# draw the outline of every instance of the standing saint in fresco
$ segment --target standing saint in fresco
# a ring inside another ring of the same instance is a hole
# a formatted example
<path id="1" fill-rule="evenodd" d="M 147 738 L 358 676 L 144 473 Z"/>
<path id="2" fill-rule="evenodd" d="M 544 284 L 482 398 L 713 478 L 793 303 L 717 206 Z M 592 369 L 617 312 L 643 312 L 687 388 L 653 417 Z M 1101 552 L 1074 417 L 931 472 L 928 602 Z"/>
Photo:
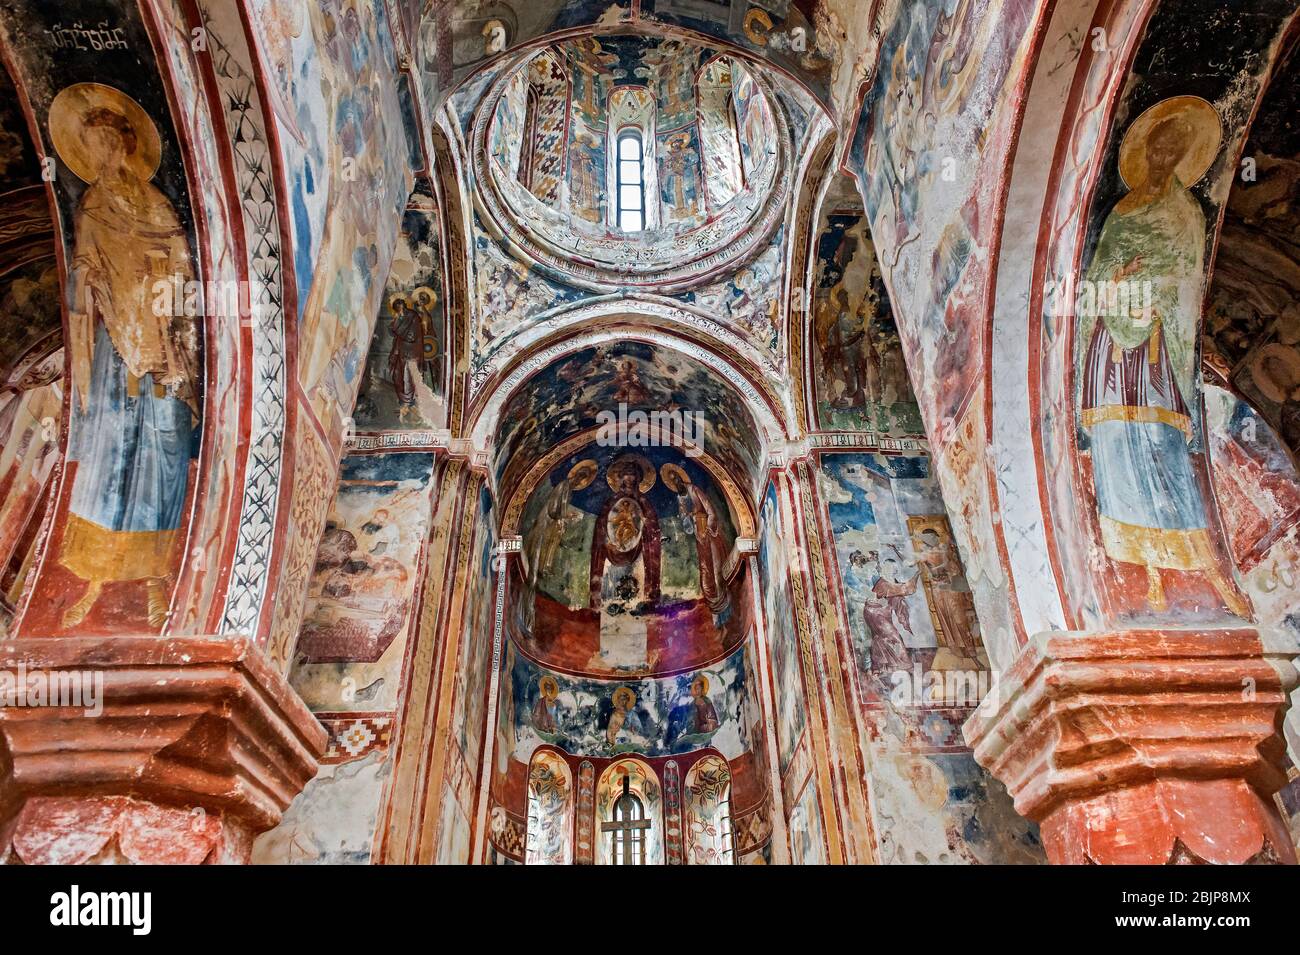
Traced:
<path id="1" fill-rule="evenodd" d="M 882 556 L 874 550 L 865 555 L 856 550 L 849 558 L 856 572 L 866 571 L 870 592 L 863 603 L 863 618 L 870 641 L 870 669 L 878 675 L 900 670 L 909 670 L 911 666 L 911 654 L 902 634 L 913 636 L 908 598 L 915 594 L 920 574 L 916 573 L 907 581 L 898 581 L 898 560 Z"/>
<path id="2" fill-rule="evenodd" d="M 393 295 L 389 303 L 390 318 L 388 326 L 393 339 L 388 361 L 389 380 L 399 403 L 399 416 L 403 418 L 417 405 L 418 385 L 426 376 L 433 376 L 432 360 L 436 352 L 436 344 L 430 324 L 433 309 L 436 304 L 436 294 L 428 287 L 420 287 L 409 295 Z"/>
<path id="3" fill-rule="evenodd" d="M 600 613 L 600 657 L 603 664 L 633 668 L 646 666 L 648 635 L 645 615 L 660 599 L 660 527 L 656 510 L 646 496 L 656 482 L 656 470 L 643 456 L 628 453 L 613 460 L 605 474 L 612 493 L 597 515 L 593 538 L 590 577 L 590 606 Z"/>
<path id="4" fill-rule="evenodd" d="M 586 130 L 578 130 L 569 147 L 570 169 L 570 187 L 571 207 L 574 214 L 587 221 L 597 223 L 602 221 L 602 208 L 600 200 L 603 178 L 598 157 L 599 144 L 594 136 Z"/>
<path id="5" fill-rule="evenodd" d="M 727 556 L 727 547 L 716 510 L 702 489 L 693 484 L 688 474 L 679 465 L 668 463 L 661 467 L 661 475 L 665 485 L 678 497 L 678 504 L 683 530 L 694 538 L 698 560 L 701 594 L 712 612 L 716 614 L 726 608 L 729 598 L 722 575 Z"/>
<path id="6" fill-rule="evenodd" d="M 575 463 L 563 478 L 556 483 L 549 493 L 538 516 L 537 525 L 530 535 L 527 557 L 527 580 L 530 591 L 535 591 L 541 579 L 551 568 L 565 533 L 570 524 L 580 520 L 580 516 L 571 506 L 572 495 L 587 488 L 597 476 L 598 468 L 594 460 L 586 459 Z M 531 631 L 531 613 L 527 624 Z M 531 611 L 531 601 L 526 602 Z"/>
<path id="7" fill-rule="evenodd" d="M 163 583 L 171 571 L 187 492 L 194 433 L 199 417 L 197 340 L 192 319 L 154 314 L 151 289 L 158 280 L 189 282 L 195 278 L 186 233 L 170 201 L 151 182 L 161 157 L 158 129 L 137 102 L 113 87 L 81 82 L 60 91 L 49 108 L 49 127 L 55 150 L 66 166 L 88 185 L 75 212 L 75 242 L 69 273 L 69 339 L 74 421 L 69 458 L 78 462 L 59 562 L 88 585 L 83 595 L 62 617 L 65 628 L 79 625 L 95 604 L 106 581 L 145 580 L 149 623 L 155 628 L 164 624 L 168 600 Z"/>
<path id="8" fill-rule="evenodd" d="M 663 198 L 671 207 L 670 219 L 689 219 L 696 215 L 698 199 L 696 180 L 698 165 L 698 153 L 693 147 L 690 134 L 683 132 L 670 135 L 664 143 L 664 155 Z"/>
<path id="9" fill-rule="evenodd" d="M 979 651 L 975 634 L 976 615 L 974 604 L 946 518 L 918 519 L 928 523 L 921 526 L 916 538 L 919 552 L 917 562 L 926 584 L 926 591 L 942 643 L 962 658 L 976 659 Z"/>
<path id="10" fill-rule="evenodd" d="M 1086 289 L 1123 287 L 1136 293 L 1092 296 L 1098 306 L 1079 316 L 1081 425 L 1088 438 L 1103 547 L 1112 560 L 1144 567 L 1148 578 L 1147 604 L 1156 611 L 1167 607 L 1160 570 L 1198 571 L 1206 575 L 1227 607 L 1238 615 L 1247 610 L 1221 571 L 1210 543 L 1204 504 L 1191 459 L 1195 437 L 1196 351 L 1206 236 L 1205 213 L 1189 189 L 1213 163 L 1222 138 L 1220 119 L 1211 104 L 1191 95 L 1164 100 L 1144 112 L 1130 127 L 1120 148 L 1120 174 L 1130 190 L 1107 216 L 1086 276 Z"/>

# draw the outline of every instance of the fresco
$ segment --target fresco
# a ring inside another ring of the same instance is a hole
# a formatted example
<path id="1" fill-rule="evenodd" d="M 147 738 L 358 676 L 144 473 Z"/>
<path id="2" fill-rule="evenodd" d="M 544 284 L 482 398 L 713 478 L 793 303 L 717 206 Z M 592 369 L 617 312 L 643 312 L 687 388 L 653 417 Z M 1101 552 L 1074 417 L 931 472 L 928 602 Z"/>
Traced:
<path id="1" fill-rule="evenodd" d="M 533 491 L 521 517 L 526 578 L 518 596 L 520 623 L 517 639 L 521 651 L 556 668 L 593 675 L 663 673 L 694 668 L 728 654 L 749 632 L 750 614 L 724 573 L 736 536 L 728 505 L 709 472 L 676 448 L 657 447 L 636 450 L 589 445 L 561 460 Z"/>
<path id="2" fill-rule="evenodd" d="M 495 625 L 497 574 L 493 565 L 496 542 L 491 494 L 485 489 L 479 492 L 478 501 L 466 501 L 465 507 L 477 507 L 476 536 L 473 547 L 466 608 L 464 613 L 459 665 L 455 667 L 448 765 L 442 803 L 444 821 L 440 831 L 439 861 L 456 863 L 468 859 L 468 848 L 460 855 L 446 833 L 471 831 L 476 800 L 478 767 L 482 757 Z"/>
<path id="3" fill-rule="evenodd" d="M 506 751 L 525 766 L 538 745 L 551 744 L 569 753 L 607 756 L 628 753 L 657 756 L 688 752 L 709 745 L 731 760 L 750 750 L 755 728 L 745 723 L 747 687 L 744 645 L 718 664 L 674 676 L 611 682 L 571 676 L 536 665 L 510 647 L 506 662 L 512 713 L 511 738 Z"/>
<path id="4" fill-rule="evenodd" d="M 567 865 L 572 863 L 572 821 L 574 790 L 572 774 L 564 758 L 550 750 L 540 750 L 534 756 L 529 770 L 528 787 L 527 849 L 525 861 L 526 865 Z"/>
<path id="5" fill-rule="evenodd" d="M 1024 0 L 927 0 L 902 6 L 881 40 L 878 72 L 863 101 L 849 163 L 861 185 L 876 250 L 895 314 L 902 317 L 905 344 L 914 367 L 924 367 L 928 374 L 914 382 L 924 415 L 940 440 L 939 422 L 954 422 L 970 398 L 983 368 L 984 324 L 981 304 L 988 281 L 989 246 L 997 196 L 997 177 L 991 170 L 1003 161 L 1015 96 L 1009 83 L 1017 74 L 1034 5 Z"/>
<path id="6" fill-rule="evenodd" d="M 598 429 L 601 413 L 619 415 L 621 405 L 629 412 L 671 409 L 692 415 L 681 420 L 683 434 L 688 423 L 694 434 L 689 436 L 738 480 L 759 470 L 759 452 L 751 415 L 735 393 L 702 364 L 685 355 L 642 342 L 628 341 L 582 349 L 563 357 L 529 379 L 502 410 L 497 459 L 499 485 L 507 491 L 518 483 L 523 462 L 534 462 L 565 439 L 583 431 Z"/>
<path id="7" fill-rule="evenodd" d="M 372 0 L 326 0 L 322 3 L 257 1 L 252 3 L 256 40 L 272 78 L 269 91 L 289 182 L 294 270 L 298 295 L 299 340 L 307 345 L 299 356 L 299 383 L 327 434 L 338 435 L 357 392 L 392 253 L 391 236 L 396 236 L 411 183 L 410 152 L 401 120 L 395 54 L 386 5 Z"/>
<path id="8" fill-rule="evenodd" d="M 21 377 L 15 386 L 0 393 L 0 569 L 3 573 L 0 584 L 6 609 L 11 609 L 17 604 L 29 566 L 37 527 L 47 504 L 47 485 L 59 457 L 59 435 L 63 404 L 63 354 L 57 351 Z"/>
<path id="9" fill-rule="evenodd" d="M 155 282 L 191 281 L 197 277 L 191 205 L 177 134 L 153 58 L 151 42 L 134 6 L 112 3 L 93 4 L 96 43 L 73 41 L 57 7 L 11 2 L 0 13 L 9 34 L 25 37 L 14 51 L 16 72 L 39 79 L 25 84 L 46 155 L 55 160 L 53 188 L 65 229 L 68 390 L 70 394 L 68 465 L 54 530 L 24 627 L 47 634 L 74 627 L 90 632 L 154 632 L 165 623 L 188 527 L 188 505 L 196 487 L 198 442 L 204 415 L 203 319 L 180 308 L 154 308 Z M 5 298 L 45 312 L 50 277 L 34 258 L 27 274 L 8 288 Z M 5 212 L 10 226 L 26 232 L 22 203 Z M 31 331 L 58 320 L 47 312 Z M 51 64 L 57 64 L 55 83 L 45 80 Z"/>
<path id="10" fill-rule="evenodd" d="M 353 416 L 356 431 L 430 428 L 443 427 L 447 417 L 445 386 L 447 372 L 444 267 L 440 216 L 435 198 L 424 188 L 412 193 L 403 220 Z"/>
<path id="11" fill-rule="evenodd" d="M 777 713 L 776 724 L 780 774 L 784 778 L 805 728 L 806 705 L 799 642 L 790 591 L 789 532 L 784 524 L 776 486 L 769 484 L 763 499 L 758 556 L 759 576 L 763 582 L 762 593 L 765 626 L 772 664 Z"/>
<path id="12" fill-rule="evenodd" d="M 732 865 L 731 774 L 725 760 L 709 754 L 696 762 L 687 773 L 683 800 L 687 847 L 686 854 L 687 864 L 700 865 Z"/>
<path id="13" fill-rule="evenodd" d="M 928 669 L 986 667 L 972 598 L 954 542 L 937 483 L 930 474 L 930 460 L 922 456 L 890 456 L 852 453 L 821 456 L 821 489 L 826 499 L 838 567 L 859 667 L 889 687 L 891 674 L 910 671 L 916 661 Z"/>
<path id="14" fill-rule="evenodd" d="M 865 215 L 858 211 L 835 211 L 824 214 L 822 230 L 817 239 L 813 279 L 813 377 L 818 423 L 824 429 L 866 431 L 899 434 L 918 434 L 924 431 L 903 358 L 903 353 Z"/>
<path id="15" fill-rule="evenodd" d="M 1293 452 L 1300 452 L 1300 256 L 1294 239 L 1300 232 L 1300 141 L 1292 118 L 1300 108 L 1300 85 L 1297 81 L 1300 59 L 1293 48 L 1285 61 L 1278 64 L 1256 114 L 1244 155 L 1253 166 L 1234 178 L 1219 239 L 1203 330 L 1206 350 L 1220 356 L 1227 378 L 1260 412 Z"/>
<path id="16" fill-rule="evenodd" d="M 1209 457 L 1214 487 L 1238 580 L 1250 599 L 1258 624 L 1300 637 L 1300 617 L 1295 606 L 1297 571 L 1300 566 L 1300 478 L 1293 458 L 1279 436 L 1249 403 L 1222 387 L 1207 383 L 1204 388 Z"/>
<path id="17" fill-rule="evenodd" d="M 791 863 L 795 865 L 826 865 L 826 852 L 820 807 L 818 803 L 815 784 L 810 782 L 805 788 L 791 811 L 787 825 L 791 849 Z"/>
<path id="18" fill-rule="evenodd" d="M 426 452 L 346 456 L 340 470 L 338 491 L 325 524 L 311 579 L 291 683 L 312 709 L 331 711 L 392 709 L 396 704 L 431 506 L 430 487 L 434 456 Z"/>

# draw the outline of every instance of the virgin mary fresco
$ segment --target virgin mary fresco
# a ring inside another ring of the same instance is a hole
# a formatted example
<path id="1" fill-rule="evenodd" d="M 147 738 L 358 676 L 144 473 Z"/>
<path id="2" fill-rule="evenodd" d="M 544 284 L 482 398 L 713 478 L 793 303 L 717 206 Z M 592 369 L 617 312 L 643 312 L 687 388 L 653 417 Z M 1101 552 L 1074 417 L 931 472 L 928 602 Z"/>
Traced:
<path id="1" fill-rule="evenodd" d="M 1104 551 L 1112 560 L 1144 567 L 1148 580 L 1147 605 L 1158 611 L 1167 606 L 1160 570 L 1195 571 L 1206 575 L 1229 610 L 1245 612 L 1242 601 L 1222 574 L 1210 543 L 1205 508 L 1193 467 L 1196 349 L 1206 238 L 1206 214 L 1188 188 L 1203 176 L 1217 155 L 1222 136 L 1219 118 L 1212 105 L 1196 96 L 1178 96 L 1158 103 L 1139 116 L 1126 133 L 1120 152 L 1120 173 L 1129 190 L 1106 218 L 1086 278 L 1091 289 L 1123 284 L 1146 293 L 1115 297 L 1079 316 L 1081 424 L 1088 437 Z"/>
<path id="2" fill-rule="evenodd" d="M 69 273 L 69 345 L 74 414 L 69 456 L 77 465 L 60 563 L 88 585 L 80 599 L 64 613 L 63 626 L 74 627 L 91 611 L 107 581 L 144 580 L 147 586 L 149 623 L 161 627 L 168 607 L 164 582 L 170 571 L 188 485 L 194 431 L 199 418 L 196 335 L 192 320 L 153 313 L 152 288 L 157 280 L 189 282 L 194 276 L 186 233 L 170 201 L 151 182 L 161 157 L 158 129 L 136 101 L 113 87 L 83 82 L 60 91 L 49 108 L 49 129 L 56 153 L 68 169 L 87 184 L 74 214 L 75 242 Z"/>

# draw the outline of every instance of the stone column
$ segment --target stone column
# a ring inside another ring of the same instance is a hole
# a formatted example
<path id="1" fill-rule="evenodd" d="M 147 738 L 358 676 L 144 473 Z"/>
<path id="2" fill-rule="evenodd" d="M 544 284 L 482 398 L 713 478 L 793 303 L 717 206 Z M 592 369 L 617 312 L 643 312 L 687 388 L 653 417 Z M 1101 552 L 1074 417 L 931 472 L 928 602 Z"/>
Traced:
<path id="1" fill-rule="evenodd" d="M 1271 797 L 1284 783 L 1282 723 L 1289 691 L 1297 685 L 1296 646 L 1251 628 L 1204 630 L 1132 630 L 1090 634 L 1050 632 L 1031 639 L 964 731 L 979 761 L 1007 786 L 1020 813 L 1038 822 L 1049 860 L 1057 864 L 1295 863 L 1295 851 Z"/>
<path id="2" fill-rule="evenodd" d="M 0 646 L 0 860 L 11 863 L 237 863 L 247 861 L 253 835 L 275 826 L 290 801 L 314 774 L 328 736 L 287 683 L 250 641 L 240 637 L 115 637 L 18 638 Z"/>

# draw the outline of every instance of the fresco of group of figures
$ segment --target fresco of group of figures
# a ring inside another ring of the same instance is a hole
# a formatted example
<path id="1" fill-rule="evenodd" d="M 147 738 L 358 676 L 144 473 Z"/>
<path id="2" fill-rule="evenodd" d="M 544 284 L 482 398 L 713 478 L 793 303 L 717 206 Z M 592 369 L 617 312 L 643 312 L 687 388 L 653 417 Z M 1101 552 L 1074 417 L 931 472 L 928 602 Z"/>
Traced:
<path id="1" fill-rule="evenodd" d="M 973 601 L 947 519 L 937 482 L 931 475 L 928 457 L 850 453 L 821 456 L 821 486 L 830 518 L 837 565 L 848 608 L 850 629 L 860 669 L 877 677 L 888 690 L 892 673 L 910 673 L 917 662 L 925 669 L 979 668 L 983 655 Z"/>
<path id="2" fill-rule="evenodd" d="M 812 323 L 814 367 L 813 381 L 819 426 L 829 430 L 854 430 L 915 434 L 923 431 L 919 410 L 912 392 L 901 345 L 865 215 L 858 211 L 827 212 L 817 242 L 814 269 Z"/>
<path id="3" fill-rule="evenodd" d="M 69 462 L 58 516 L 28 623 L 42 633 L 77 627 L 103 632 L 160 627 L 166 618 L 175 570 L 184 551 L 188 508 L 196 487 L 197 455 L 203 416 L 203 330 L 201 316 L 154 313 L 154 282 L 196 279 L 192 215 L 179 144 L 146 31 L 135 5 L 112 2 L 88 3 L 71 23 L 62 7 L 19 2 L 0 10 L 8 34 L 25 38 L 12 63 L 26 89 L 46 154 L 55 160 L 53 189 L 66 230 L 64 256 L 71 266 L 65 290 L 70 401 Z M 54 305 L 46 288 L 55 280 L 47 268 L 35 268 L 8 286 L 5 296 L 23 311 L 45 311 Z M 6 207 L 6 217 L 36 216 L 34 199 Z M 59 323 L 58 310 L 39 317 L 27 332 Z M 42 426 L 28 436 L 42 445 L 50 428 Z"/>
<path id="4" fill-rule="evenodd" d="M 311 707 L 325 711 L 381 711 L 395 707 L 415 599 L 419 590 L 418 569 L 430 516 L 433 455 L 426 453 L 397 453 L 374 455 L 351 455 L 342 460 L 337 494 L 326 521 L 308 591 L 307 604 L 290 682 Z"/>
<path id="5" fill-rule="evenodd" d="M 611 756 L 632 753 L 655 757 L 688 752 L 711 745 L 730 760 L 754 749 L 758 721 L 756 687 L 752 685 L 753 673 L 746 644 L 715 665 L 670 677 L 615 681 L 574 677 L 542 667 L 510 648 L 507 653 L 503 719 L 510 728 L 509 753 L 526 766 L 535 747 L 548 743 L 575 755 Z"/>
<path id="6" fill-rule="evenodd" d="M 446 326 L 440 215 L 434 198 L 424 186 L 412 194 L 406 210 L 380 308 L 353 417 L 356 431 L 441 427 L 445 422 Z"/>
<path id="7" fill-rule="evenodd" d="M 927 370 L 915 383 L 922 408 L 936 420 L 955 420 L 980 379 L 984 352 L 981 302 L 988 282 L 992 216 L 997 200 L 996 178 L 986 167 L 1005 160 L 999 146 L 1009 138 L 1012 92 L 1008 80 L 1016 75 L 1034 5 L 1026 0 L 926 0 L 905 6 L 880 41 L 879 68 L 863 103 L 849 163 L 860 181 L 880 267 L 894 299 L 892 306 L 915 323 L 913 359 Z"/>
<path id="8" fill-rule="evenodd" d="M 558 462 L 533 490 L 523 512 L 524 586 L 518 590 L 518 642 L 526 654 L 565 670 L 594 674 L 665 672 L 691 668 L 725 655 L 748 634 L 751 618 L 740 575 L 729 581 L 724 573 L 736 536 L 728 504 L 708 470 L 675 447 L 626 448 L 588 445 Z"/>
<path id="9" fill-rule="evenodd" d="M 519 462 L 537 460 L 561 441 L 577 432 L 600 427 L 602 413 L 618 416 L 622 406 L 629 412 L 672 409 L 682 412 L 681 431 L 692 430 L 686 437 L 699 444 L 732 475 L 753 474 L 761 458 L 753 437 L 752 417 L 732 389 L 718 387 L 714 373 L 693 358 L 646 343 L 627 341 L 584 348 L 548 366 L 529 380 L 501 411 L 502 427 L 498 442 L 499 483 L 507 489 L 518 483 Z"/>
<path id="10" fill-rule="evenodd" d="M 392 253 L 384 237 L 396 235 L 411 184 L 410 150 L 403 124 L 391 24 L 384 2 L 255 0 L 254 4 L 255 38 L 270 74 L 268 93 L 276 121 L 288 180 L 298 312 L 299 384 L 328 434 L 340 434 L 357 392 Z"/>
<path id="11" fill-rule="evenodd" d="M 1090 216 L 1091 247 L 1083 273 L 1089 285 L 1123 282 L 1142 290 L 1142 308 L 1101 306 L 1080 312 L 1075 335 L 1079 444 L 1090 469 L 1100 547 L 1108 561 L 1106 597 L 1110 611 L 1134 618 L 1171 609 L 1189 619 L 1227 611 L 1249 617 L 1249 610 L 1215 544 L 1215 524 L 1208 511 L 1198 351 L 1206 269 L 1228 181 L 1237 173 L 1234 157 L 1261 86 L 1259 50 L 1267 48 L 1294 7 L 1271 2 L 1231 15 L 1240 40 L 1229 52 L 1210 47 L 1198 24 L 1211 8 L 1200 3 L 1156 12 L 1132 68 L 1140 80 L 1130 84 L 1120 105 Z M 1190 75 L 1188 64 L 1203 64 Z"/>

